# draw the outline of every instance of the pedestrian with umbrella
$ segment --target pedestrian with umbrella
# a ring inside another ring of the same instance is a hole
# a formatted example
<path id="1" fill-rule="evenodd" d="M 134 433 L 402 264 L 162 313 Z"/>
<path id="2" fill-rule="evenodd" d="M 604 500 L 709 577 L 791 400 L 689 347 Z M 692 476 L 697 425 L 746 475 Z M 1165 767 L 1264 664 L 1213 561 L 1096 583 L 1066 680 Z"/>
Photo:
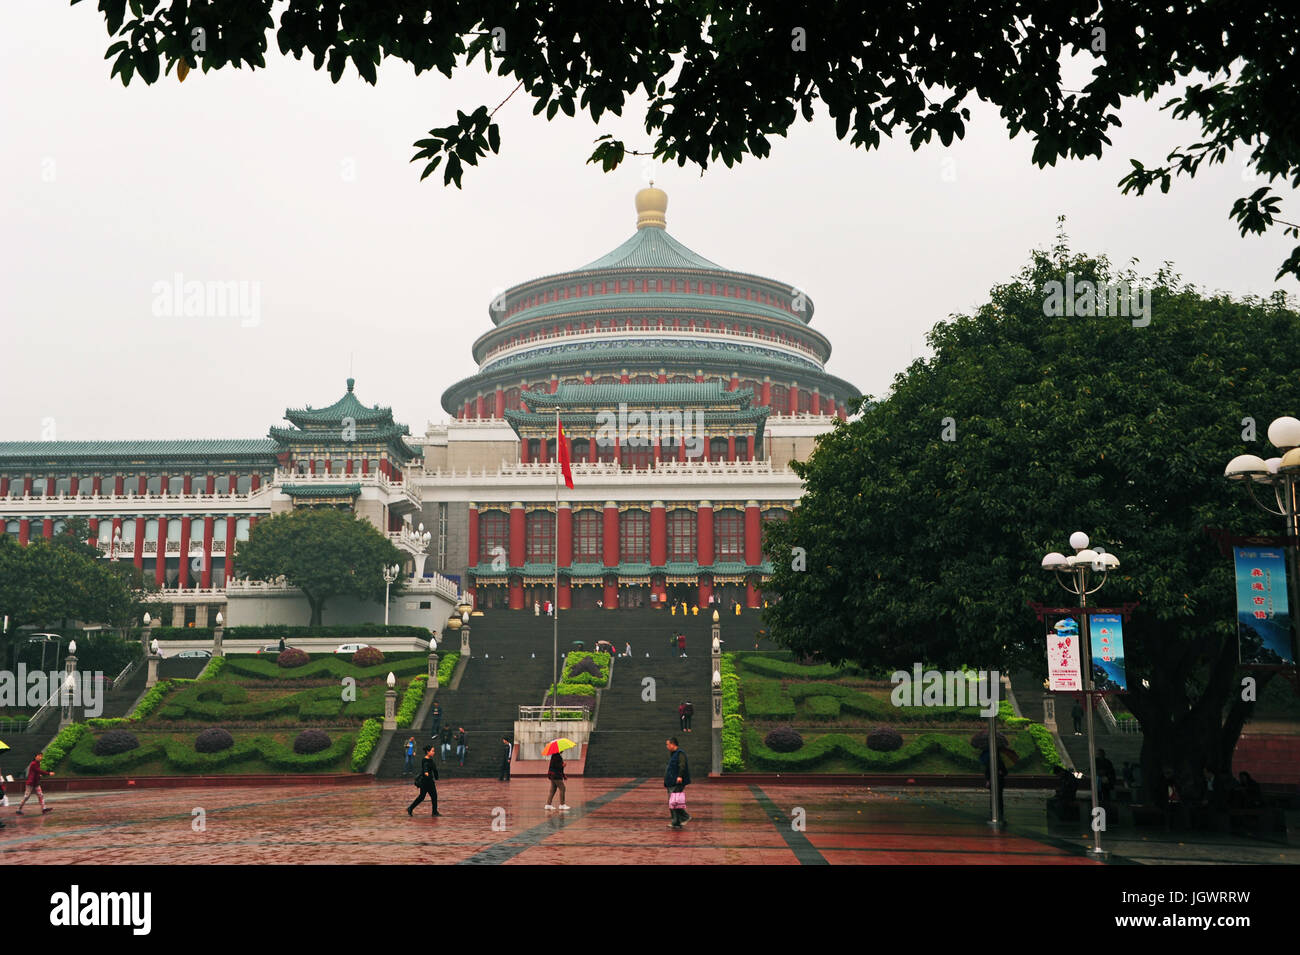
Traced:
<path id="1" fill-rule="evenodd" d="M 560 798 L 559 810 L 567 811 L 571 808 L 565 803 L 566 796 L 564 760 L 560 753 L 576 746 L 575 742 L 566 738 L 559 738 L 547 744 L 543 751 L 543 755 L 549 755 L 550 759 L 547 776 L 551 783 L 545 810 L 555 810 L 554 797 L 558 790 Z"/>

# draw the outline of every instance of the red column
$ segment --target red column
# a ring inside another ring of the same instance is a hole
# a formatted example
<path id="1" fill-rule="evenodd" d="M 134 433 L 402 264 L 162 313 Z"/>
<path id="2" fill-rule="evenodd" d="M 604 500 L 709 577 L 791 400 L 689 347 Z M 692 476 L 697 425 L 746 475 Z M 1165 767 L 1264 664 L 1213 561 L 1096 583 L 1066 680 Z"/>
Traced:
<path id="1" fill-rule="evenodd" d="M 727 439 L 728 443 L 727 457 L 727 461 L 732 462 L 736 460 L 736 442 L 734 434 L 729 434 Z"/>
<path id="2" fill-rule="evenodd" d="M 750 566 L 756 566 L 762 562 L 761 538 L 761 521 L 758 502 L 754 499 L 746 502 L 744 532 L 744 547 L 745 563 Z"/>
<path id="3" fill-rule="evenodd" d="M 657 383 L 663 384 L 667 382 L 666 369 L 661 368 L 658 373 L 657 379 Z"/>
<path id="4" fill-rule="evenodd" d="M 739 379 L 737 371 L 733 371 L 731 377 L 727 391 L 736 391 L 739 387 Z"/>
<path id="5" fill-rule="evenodd" d="M 654 440 L 653 449 L 653 462 L 656 466 L 661 462 L 662 454 L 662 437 L 658 437 Z"/>
<path id="6" fill-rule="evenodd" d="M 479 420 L 486 418 L 484 399 L 481 393 L 476 396 L 474 410 L 474 416 Z"/>
<path id="7" fill-rule="evenodd" d="M 593 383 L 592 375 L 590 371 L 585 371 L 583 383 L 589 385 Z"/>
<path id="8" fill-rule="evenodd" d="M 190 495 L 193 493 L 192 488 L 192 476 L 189 472 L 183 475 L 182 486 L 182 493 L 185 495 Z"/>
<path id="9" fill-rule="evenodd" d="M 683 438 L 677 442 L 677 462 L 685 462 L 686 442 L 684 435 Z"/>
<path id="10" fill-rule="evenodd" d="M 621 466 L 621 443 L 619 435 L 616 433 L 614 437 L 614 449 L 613 462 Z"/>
<path id="11" fill-rule="evenodd" d="M 569 580 L 565 579 L 560 582 L 557 598 L 558 609 L 562 611 L 571 609 L 571 584 Z"/>
<path id="12" fill-rule="evenodd" d="M 385 477 L 389 477 L 391 474 L 391 465 L 387 457 L 380 459 L 379 466 L 380 473 Z"/>
<path id="13" fill-rule="evenodd" d="M 256 526 L 258 522 L 259 518 L 256 514 L 249 517 L 250 531 L 250 537 L 253 530 Z"/>
<path id="14" fill-rule="evenodd" d="M 701 501 L 698 506 L 697 513 L 697 563 L 702 567 L 709 567 L 713 565 L 714 561 L 713 516 L 713 507 L 710 501 Z"/>
<path id="15" fill-rule="evenodd" d="M 616 609 L 618 606 L 618 586 L 616 577 L 606 578 L 603 587 L 603 595 L 602 600 L 604 609 Z"/>
<path id="16" fill-rule="evenodd" d="M 811 402 L 810 411 L 814 414 L 821 414 L 821 398 L 819 388 L 814 388 L 811 395 Z"/>
<path id="17" fill-rule="evenodd" d="M 56 492 L 56 479 L 52 476 L 46 478 L 46 484 L 47 482 L 45 497 L 53 497 Z"/>
<path id="18" fill-rule="evenodd" d="M 702 444 L 702 453 L 699 459 L 706 462 L 710 460 L 710 436 L 707 432 L 701 436 Z"/>
<path id="19" fill-rule="evenodd" d="M 702 370 L 697 370 L 695 381 L 698 383 L 704 383 L 704 376 Z"/>
<path id="20" fill-rule="evenodd" d="M 603 562 L 606 567 L 613 567 L 618 564 L 619 556 L 619 511 L 616 503 L 612 501 L 607 501 L 604 506 L 603 515 Z"/>
<path id="21" fill-rule="evenodd" d="M 134 522 L 135 526 L 134 539 L 133 561 L 136 568 L 141 570 L 143 566 L 144 517 L 141 515 L 136 515 Z"/>
<path id="22" fill-rule="evenodd" d="M 362 460 L 362 475 L 367 475 L 370 473 L 369 458 L 365 456 Z"/>
<path id="23" fill-rule="evenodd" d="M 559 569 L 572 567 L 573 542 L 572 521 L 572 510 L 569 503 L 560 501 L 557 519 L 558 549 L 557 557 Z"/>
<path id="24" fill-rule="evenodd" d="M 179 575 L 178 584 L 180 588 L 186 589 L 190 586 L 189 577 L 190 560 L 189 555 L 189 546 L 191 523 L 191 517 L 185 516 L 181 518 L 181 534 L 179 562 Z M 185 480 L 189 482 L 188 474 Z"/>
<path id="25" fill-rule="evenodd" d="M 314 457 L 309 458 L 309 473 L 314 476 L 317 472 L 316 465 L 316 461 Z M 233 493 L 234 488 L 233 483 L 231 489 Z M 232 477 L 232 483 L 233 481 L 233 475 Z"/>
<path id="26" fill-rule="evenodd" d="M 765 376 L 761 388 L 761 393 L 760 404 L 765 407 L 771 407 L 771 384 L 769 376 Z"/>
<path id="27" fill-rule="evenodd" d="M 0 476 L 0 498 L 9 497 L 9 488 L 10 480 L 8 476 Z"/>
<path id="28" fill-rule="evenodd" d="M 558 388 L 558 376 L 553 374 L 550 379 L 549 390 L 549 394 L 555 394 Z"/>
<path id="29" fill-rule="evenodd" d="M 169 475 L 163 472 L 160 476 L 160 495 L 166 496 L 169 492 Z"/>
<path id="30" fill-rule="evenodd" d="M 469 506 L 468 517 L 468 531 L 469 545 L 468 566 L 473 567 L 478 564 L 479 556 L 479 516 L 477 505 L 471 502 Z"/>
<path id="31" fill-rule="evenodd" d="M 663 501 L 652 501 L 650 516 L 650 564 L 654 567 L 661 567 L 666 565 L 666 511 Z"/>
<path id="32" fill-rule="evenodd" d="M 138 477 L 138 489 L 137 493 L 142 496 L 147 494 L 147 475 L 141 473 Z"/>
<path id="33" fill-rule="evenodd" d="M 228 479 L 228 493 L 233 495 L 237 489 L 237 474 L 230 472 Z M 313 463 L 313 474 L 314 470 L 314 460 Z"/>
<path id="34" fill-rule="evenodd" d="M 53 534 L 53 519 L 48 517 L 43 519 L 42 524 L 42 536 L 47 540 L 52 538 Z"/>
<path id="35" fill-rule="evenodd" d="M 522 566 L 525 561 L 525 534 L 526 524 L 524 507 L 521 502 L 513 502 L 511 506 L 509 517 L 509 535 L 508 552 L 509 566 L 513 568 Z"/>
<path id="36" fill-rule="evenodd" d="M 538 459 L 539 463 L 544 464 L 550 463 L 548 438 L 544 435 L 539 440 L 539 454 Z"/>
<path id="37" fill-rule="evenodd" d="M 78 496 L 79 484 L 79 477 L 76 475 L 72 475 L 70 481 L 69 496 L 74 497 Z"/>
<path id="38" fill-rule="evenodd" d="M 233 555 L 235 547 L 236 529 L 236 519 L 233 515 L 226 517 L 226 550 L 224 563 L 225 569 L 225 579 L 228 583 L 233 575 Z"/>
<path id="39" fill-rule="evenodd" d="M 529 440 L 526 436 L 520 439 L 520 457 L 521 463 L 530 463 L 529 448 Z"/>
<path id="40" fill-rule="evenodd" d="M 155 565 L 155 579 L 160 587 L 165 584 L 167 524 L 167 519 L 160 515 L 157 519 L 157 545 Z"/>
<path id="41" fill-rule="evenodd" d="M 698 587 L 698 606 L 703 610 L 708 610 L 713 592 L 713 588 L 711 580 L 706 582 L 702 575 Z"/>
<path id="42" fill-rule="evenodd" d="M 349 456 L 346 460 L 345 470 L 345 474 L 350 476 L 354 473 L 353 471 L 354 463 L 353 458 Z M 255 487 L 257 483 L 257 479 L 255 475 Z"/>
<path id="43" fill-rule="evenodd" d="M 620 373 L 620 384 L 629 384 L 629 377 L 627 369 L 622 369 Z"/>
<path id="44" fill-rule="evenodd" d="M 102 478 L 99 474 L 93 477 L 92 484 L 92 495 L 97 497 L 102 495 Z M 5 496 L 4 492 L 0 490 L 0 496 Z M 7 486 L 4 490 L 7 491 Z"/>
<path id="45" fill-rule="evenodd" d="M 798 413 L 798 403 L 799 391 L 797 383 L 792 381 L 789 387 L 788 398 L 788 409 L 787 414 L 794 415 Z"/>
<path id="46" fill-rule="evenodd" d="M 30 541 L 30 519 L 24 518 L 19 521 L 19 543 L 26 546 Z"/>
<path id="47" fill-rule="evenodd" d="M 494 405 L 494 418 L 501 419 L 504 417 L 503 413 L 504 409 L 504 390 L 501 386 L 497 386 L 495 390 Z"/>
<path id="48" fill-rule="evenodd" d="M 251 480 L 250 487 L 251 491 L 256 491 L 260 489 L 261 483 L 261 477 L 260 473 L 255 473 L 251 475 Z M 350 472 L 350 458 L 349 460 L 349 474 Z M 187 494 L 188 492 L 188 486 L 187 488 Z"/>
<path id="49" fill-rule="evenodd" d="M 212 473 L 208 473 L 205 478 L 205 494 L 209 495 L 214 495 L 216 490 L 215 485 L 215 475 Z"/>
<path id="50" fill-rule="evenodd" d="M 203 589 L 211 589 L 212 584 L 211 563 L 213 528 L 213 518 L 206 515 L 203 519 L 203 561 L 200 584 Z"/>
<path id="51" fill-rule="evenodd" d="M 89 530 L 89 541 L 92 545 L 96 545 L 98 541 L 99 528 L 100 522 L 100 518 L 91 518 L 88 520 Z"/>
<path id="52" fill-rule="evenodd" d="M 26 475 L 23 479 L 23 496 L 27 497 L 31 495 L 32 485 L 32 478 Z"/>

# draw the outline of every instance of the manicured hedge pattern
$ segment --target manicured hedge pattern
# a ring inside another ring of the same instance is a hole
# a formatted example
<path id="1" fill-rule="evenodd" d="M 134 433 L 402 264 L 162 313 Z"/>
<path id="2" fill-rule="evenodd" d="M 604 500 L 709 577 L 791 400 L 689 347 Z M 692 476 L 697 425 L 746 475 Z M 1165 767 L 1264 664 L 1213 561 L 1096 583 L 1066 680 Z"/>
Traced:
<path id="1" fill-rule="evenodd" d="M 259 759 L 274 769 L 292 772 L 317 770 L 338 762 L 353 744 L 353 734 L 346 734 L 333 741 L 328 748 L 315 753 L 299 754 L 268 736 L 262 735 L 239 741 L 226 750 L 212 753 L 197 752 L 190 744 L 171 740 L 146 740 L 139 748 L 119 755 L 104 757 L 93 755 L 93 738 L 83 737 L 69 755 L 69 764 L 79 772 L 106 775 L 123 773 L 145 763 L 163 759 L 170 769 L 185 771 L 207 771 L 236 763 Z"/>
<path id="2" fill-rule="evenodd" d="M 43 767 L 51 770 L 60 764 L 82 739 L 91 733 L 90 727 L 84 723 L 72 723 L 60 731 L 56 737 L 43 751 Z"/>
<path id="3" fill-rule="evenodd" d="M 608 685 L 610 669 L 610 653 L 594 653 L 583 651 L 571 651 L 566 656 L 564 668 L 561 675 L 561 684 L 585 684 L 602 688 Z M 598 675 L 588 671 L 591 666 L 598 668 Z M 577 670 L 581 665 L 583 670 Z M 583 663 L 591 660 L 590 664 Z"/>
<path id="4" fill-rule="evenodd" d="M 315 637 L 336 638 L 341 642 L 349 642 L 349 638 L 411 637 L 429 641 L 431 634 L 427 628 L 417 626 L 370 624 L 351 624 L 331 626 L 301 626 L 275 625 L 230 627 L 223 630 L 223 640 L 255 639 L 270 642 L 282 638 L 286 639 Z M 152 631 L 151 638 L 162 640 L 213 640 L 213 627 L 167 627 L 159 626 Z"/>
<path id="5" fill-rule="evenodd" d="M 209 728 L 200 732 L 197 736 L 194 743 L 194 751 L 201 753 L 213 753 L 222 752 L 234 746 L 234 738 L 227 730 L 220 728 Z"/>
<path id="6" fill-rule="evenodd" d="M 120 729 L 113 729 L 97 737 L 93 745 L 93 753 L 98 756 L 111 756 L 130 751 L 139 747 L 140 743 L 137 737 L 131 732 Z"/>
<path id="7" fill-rule="evenodd" d="M 757 730 L 749 729 L 746 733 L 750 768 L 791 772 L 812 770 L 822 763 L 835 758 L 847 759 L 860 769 L 870 771 L 888 771 L 904 768 L 909 763 L 929 753 L 941 753 L 953 762 L 958 771 L 982 772 L 978 755 L 963 738 L 939 733 L 923 733 L 912 739 L 899 749 L 891 752 L 876 752 L 846 734 L 828 734 L 808 742 L 798 751 L 791 753 L 779 753 L 765 746 Z M 1030 732 L 1022 732 L 1010 747 L 1026 762 L 1039 752 L 1038 745 Z"/>
<path id="8" fill-rule="evenodd" d="M 445 687 L 449 685 L 461 655 L 457 652 L 453 652 L 440 656 L 437 672 L 439 687 Z"/>
<path id="9" fill-rule="evenodd" d="M 317 729 L 307 729 L 298 734 L 294 741 L 293 748 L 294 753 L 301 755 L 317 753 L 328 749 L 331 744 L 331 739 L 325 731 Z"/>
<path id="10" fill-rule="evenodd" d="M 344 717 L 351 719 L 382 716 L 384 688 L 376 686 L 361 689 L 355 701 L 344 701 L 341 688 L 338 684 L 310 688 L 265 699 L 250 700 L 248 689 L 236 683 L 215 680 L 191 684 L 169 698 L 157 713 L 164 720 L 238 721 L 296 717 L 302 720 L 325 719 Z"/>
<path id="11" fill-rule="evenodd" d="M 331 654 L 327 656 L 320 656 L 303 666 L 287 670 L 279 668 L 275 662 L 248 656 L 233 656 L 227 658 L 226 668 L 232 673 L 244 677 L 271 679 L 302 679 L 331 677 L 337 679 L 350 676 L 360 681 L 374 679 L 383 680 L 391 670 L 398 678 L 427 671 L 427 655 L 419 654 L 370 667 L 360 668 Z"/>
<path id="12" fill-rule="evenodd" d="M 740 682 L 735 666 L 733 654 L 723 654 L 720 659 L 720 669 L 723 710 L 722 744 L 723 748 L 723 772 L 738 772 L 744 770 L 744 718 L 741 714 L 740 695 Z"/>
<path id="13" fill-rule="evenodd" d="M 396 713 L 396 723 L 398 728 L 409 728 L 421 704 L 428 685 L 428 678 L 427 673 L 415 677 L 406 688 Z"/>
<path id="14" fill-rule="evenodd" d="M 797 751 L 803 747 L 804 743 L 803 737 L 791 727 L 779 727 L 769 732 L 763 741 L 765 747 L 775 752 L 786 754 Z"/>

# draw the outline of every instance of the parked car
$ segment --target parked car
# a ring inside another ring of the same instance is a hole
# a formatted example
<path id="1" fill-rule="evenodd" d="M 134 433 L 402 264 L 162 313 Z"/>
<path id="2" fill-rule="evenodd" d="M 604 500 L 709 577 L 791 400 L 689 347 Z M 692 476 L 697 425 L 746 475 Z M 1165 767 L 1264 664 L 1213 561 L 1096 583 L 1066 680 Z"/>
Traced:
<path id="1" fill-rule="evenodd" d="M 188 659 L 211 658 L 212 654 L 211 651 L 202 649 L 192 649 L 178 652 L 175 656 L 179 659 Z"/>
<path id="2" fill-rule="evenodd" d="M 351 654 L 356 652 L 361 649 L 371 646 L 363 643 L 348 643 L 338 646 L 333 652 L 336 654 Z"/>
<path id="3" fill-rule="evenodd" d="M 276 643 L 264 646 L 255 652 L 258 654 L 264 654 L 273 656 L 277 656 L 281 650 L 280 644 Z M 294 649 L 296 648 L 286 645 L 284 649 Z"/>

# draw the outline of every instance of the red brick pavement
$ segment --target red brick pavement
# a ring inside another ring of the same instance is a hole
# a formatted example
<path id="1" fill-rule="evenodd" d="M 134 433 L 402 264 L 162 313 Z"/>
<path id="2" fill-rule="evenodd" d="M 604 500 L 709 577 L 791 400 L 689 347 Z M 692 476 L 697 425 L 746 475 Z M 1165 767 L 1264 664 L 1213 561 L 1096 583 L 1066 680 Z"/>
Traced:
<path id="1" fill-rule="evenodd" d="M 354 788 L 295 786 L 127 791 L 56 794 L 46 799 L 55 812 L 42 816 L 31 801 L 21 818 L 12 808 L 0 810 L 0 864 L 284 864 L 288 863 L 705 864 L 1092 864 L 1087 858 L 1021 836 L 993 832 L 978 820 L 853 786 L 769 787 L 713 784 L 688 788 L 690 821 L 682 832 L 669 830 L 665 791 L 657 778 L 641 782 L 593 778 L 568 781 L 569 813 L 545 812 L 546 780 L 522 779 L 507 783 L 478 779 L 450 780 L 439 787 L 441 818 L 430 818 L 427 801 L 409 818 L 404 809 L 416 792 L 410 784 L 385 782 Z M 804 809 L 804 831 L 792 830 L 790 813 Z M 196 807 L 205 812 L 205 830 L 193 829 Z"/>

